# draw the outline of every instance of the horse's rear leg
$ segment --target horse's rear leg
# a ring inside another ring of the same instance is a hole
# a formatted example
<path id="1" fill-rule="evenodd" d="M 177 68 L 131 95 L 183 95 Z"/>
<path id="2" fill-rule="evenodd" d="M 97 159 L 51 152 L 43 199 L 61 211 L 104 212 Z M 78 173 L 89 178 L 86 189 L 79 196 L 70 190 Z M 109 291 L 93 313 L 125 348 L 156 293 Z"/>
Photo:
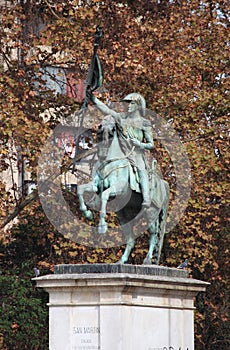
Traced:
<path id="1" fill-rule="evenodd" d="M 135 244 L 135 241 L 133 237 L 130 237 L 127 241 L 126 247 L 124 252 L 120 260 L 119 259 L 119 263 L 123 264 L 127 262 L 131 252 Z"/>
<path id="2" fill-rule="evenodd" d="M 127 262 L 131 252 L 134 247 L 135 243 L 134 235 L 133 234 L 133 230 L 130 224 L 127 224 L 123 226 L 123 230 L 125 231 L 127 231 L 123 233 L 127 236 L 126 243 L 126 247 L 124 252 L 121 258 L 118 262 L 118 264 L 123 264 Z"/>
<path id="3" fill-rule="evenodd" d="M 151 265 L 152 263 L 153 250 L 154 251 L 156 249 L 158 241 L 157 237 L 157 233 L 158 219 L 156 222 L 151 224 L 149 228 L 150 235 L 149 244 L 149 249 L 146 258 L 144 260 L 143 264 L 146 265 Z"/>

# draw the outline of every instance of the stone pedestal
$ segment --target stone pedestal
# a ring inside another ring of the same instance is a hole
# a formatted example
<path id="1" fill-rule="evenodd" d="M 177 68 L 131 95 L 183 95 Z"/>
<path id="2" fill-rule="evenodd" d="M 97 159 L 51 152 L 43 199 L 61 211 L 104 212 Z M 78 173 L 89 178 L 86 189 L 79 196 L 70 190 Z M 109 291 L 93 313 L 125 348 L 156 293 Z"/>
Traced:
<path id="1" fill-rule="evenodd" d="M 194 304 L 193 300 L 197 293 L 205 290 L 208 283 L 188 278 L 187 271 L 176 269 L 153 266 L 116 265 L 110 264 L 94 264 L 90 265 L 59 265 L 55 267 L 54 275 L 43 276 L 35 279 L 38 287 L 44 288 L 49 294 L 50 298 L 49 305 L 50 327 L 50 350 L 190 350 L 194 350 Z"/>

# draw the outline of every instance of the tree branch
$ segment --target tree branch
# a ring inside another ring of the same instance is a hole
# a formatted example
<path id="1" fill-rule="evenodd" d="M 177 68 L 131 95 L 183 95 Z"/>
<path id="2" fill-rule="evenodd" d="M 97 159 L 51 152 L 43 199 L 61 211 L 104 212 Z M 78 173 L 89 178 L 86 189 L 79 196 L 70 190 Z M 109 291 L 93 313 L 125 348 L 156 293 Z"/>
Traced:
<path id="1" fill-rule="evenodd" d="M 38 190 L 34 190 L 31 194 L 25 197 L 21 197 L 21 199 L 11 213 L 4 219 L 0 225 L 0 229 L 2 229 L 6 227 L 10 222 L 16 218 L 21 211 L 31 203 L 39 198 Z M 95 148 L 93 148 L 81 154 L 77 157 L 77 162 L 84 158 L 85 158 L 95 153 Z M 69 171 L 72 165 L 72 161 L 64 164 L 61 168 L 61 174 L 65 173 Z M 47 180 L 47 181 L 51 181 L 55 179 L 56 177 L 60 175 L 60 174 L 54 176 L 53 178 L 52 174 Z"/>
<path id="2" fill-rule="evenodd" d="M 47 0 L 44 1 L 53 15 L 55 17 L 58 19 L 60 19 L 62 18 L 58 16 L 52 8 L 52 7 Z"/>

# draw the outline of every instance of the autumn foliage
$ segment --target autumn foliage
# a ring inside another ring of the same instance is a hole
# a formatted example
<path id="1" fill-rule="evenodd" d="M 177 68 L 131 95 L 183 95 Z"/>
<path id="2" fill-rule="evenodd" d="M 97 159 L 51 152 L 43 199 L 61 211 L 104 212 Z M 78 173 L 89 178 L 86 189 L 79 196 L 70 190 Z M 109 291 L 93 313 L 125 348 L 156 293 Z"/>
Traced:
<path id="1" fill-rule="evenodd" d="M 32 179 L 36 181 L 37 163 L 41 149 L 57 120 L 55 116 L 64 118 L 79 109 L 79 100 L 47 88 L 43 78 L 46 67 L 60 67 L 67 70 L 75 80 L 85 79 L 90 62 L 93 38 L 96 26 L 100 23 L 104 33 L 99 52 L 104 71 L 104 86 L 98 93 L 102 99 L 120 100 L 127 94 L 134 91 L 141 93 L 145 98 L 149 109 L 158 113 L 176 132 L 184 146 L 191 165 L 191 192 L 189 201 L 183 216 L 175 228 L 166 235 L 161 264 L 174 267 L 186 257 L 189 262 L 188 267 L 191 277 L 210 282 L 207 293 L 198 295 L 196 303 L 196 350 L 228 350 L 230 345 L 229 308 L 230 283 L 229 272 L 229 229 L 227 225 L 227 205 L 229 156 L 227 120 L 229 116 L 230 49 L 229 14 L 229 4 L 228 0 L 214 1 L 183 0 L 109 1 L 28 1 L 1 1 L 0 62 L 0 160 L 1 170 L 12 174 L 15 163 L 20 168 L 25 160 Z M 28 321 L 35 307 L 43 315 L 44 311 L 39 300 L 45 300 L 44 295 L 38 295 L 29 282 L 34 265 L 38 265 L 43 274 L 51 271 L 56 263 L 72 263 L 115 262 L 121 254 L 123 246 L 107 249 L 91 248 L 68 241 L 54 229 L 42 211 L 35 191 L 29 200 L 13 180 L 10 189 L 0 180 L 0 209 L 2 225 L 0 256 L 2 260 L 0 280 L 2 297 L 1 313 L 4 317 L 0 332 L 0 345 L 5 350 L 17 349 L 44 350 L 46 342 L 40 344 L 36 339 L 46 326 L 44 317 L 36 318 L 35 326 L 38 333 L 33 335 L 34 341 L 27 347 L 23 339 L 24 325 L 17 312 L 12 313 L 12 309 L 25 309 L 24 299 L 27 295 L 32 302 L 28 305 Z M 172 160 L 160 138 L 156 137 L 154 155 L 158 160 L 162 173 L 171 186 L 172 199 L 177 190 Z M 140 263 L 146 250 L 146 235 L 140 238 L 131 258 L 130 263 Z M 72 193 L 65 194 L 73 204 L 72 210 L 79 215 L 77 200 Z M 9 292 L 15 288 L 21 292 L 14 295 L 21 302 L 15 305 Z M 41 115 L 51 108 L 53 113 L 48 123 Z M 5 226 L 13 217 L 17 214 L 17 221 Z M 111 217 L 111 225 L 116 223 L 116 218 Z"/>

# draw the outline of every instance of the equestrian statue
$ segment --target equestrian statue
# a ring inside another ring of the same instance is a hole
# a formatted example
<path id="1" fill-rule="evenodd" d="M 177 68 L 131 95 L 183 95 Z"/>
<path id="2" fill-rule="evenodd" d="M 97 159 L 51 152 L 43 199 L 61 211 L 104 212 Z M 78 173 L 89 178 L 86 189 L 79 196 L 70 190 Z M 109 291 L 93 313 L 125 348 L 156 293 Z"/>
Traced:
<path id="1" fill-rule="evenodd" d="M 98 207 L 100 214 L 98 229 L 98 234 L 104 234 L 108 228 L 106 221 L 106 216 L 107 204 L 115 198 L 119 199 L 114 209 L 126 237 L 126 247 L 119 263 L 126 263 L 135 244 L 135 239 L 138 233 L 134 233 L 134 227 L 138 227 L 138 220 L 144 219 L 150 235 L 149 249 L 143 264 L 159 264 L 165 231 L 167 213 L 169 201 L 169 184 L 161 178 L 157 171 L 157 161 L 154 159 L 150 167 L 146 157 L 146 150 L 152 150 L 154 145 L 153 141 L 152 128 L 150 121 L 145 118 L 146 110 L 146 103 L 144 97 L 138 93 L 130 93 L 123 99 L 124 105 L 124 112 L 118 112 L 114 111 L 93 95 L 93 93 L 88 91 L 88 97 L 92 102 L 105 116 L 98 130 L 98 160 L 92 175 L 92 182 L 78 186 L 78 196 L 81 210 L 86 218 L 92 220 L 93 214 L 84 201 L 84 193 L 88 192 L 96 194 L 99 199 Z"/>

